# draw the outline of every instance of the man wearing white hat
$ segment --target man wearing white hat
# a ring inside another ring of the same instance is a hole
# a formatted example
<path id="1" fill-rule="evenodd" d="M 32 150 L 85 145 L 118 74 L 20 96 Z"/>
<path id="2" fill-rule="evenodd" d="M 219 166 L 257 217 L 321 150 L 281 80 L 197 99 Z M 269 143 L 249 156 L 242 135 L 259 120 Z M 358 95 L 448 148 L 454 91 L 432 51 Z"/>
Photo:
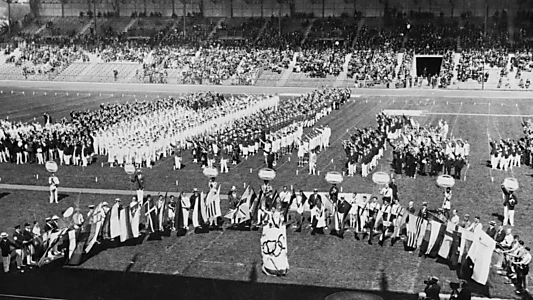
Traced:
<path id="1" fill-rule="evenodd" d="M 49 202 L 52 203 L 58 203 L 58 191 L 57 189 L 59 184 L 59 180 L 55 175 L 55 173 L 51 173 L 53 174 L 49 177 L 50 193 L 50 198 Z"/>

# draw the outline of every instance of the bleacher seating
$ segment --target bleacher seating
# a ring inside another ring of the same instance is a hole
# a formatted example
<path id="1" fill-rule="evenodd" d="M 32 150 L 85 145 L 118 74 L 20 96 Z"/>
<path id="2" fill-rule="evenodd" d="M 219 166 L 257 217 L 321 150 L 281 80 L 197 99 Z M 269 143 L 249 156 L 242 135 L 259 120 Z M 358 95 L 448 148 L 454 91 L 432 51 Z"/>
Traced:
<path id="1" fill-rule="evenodd" d="M 85 82 L 127 82 L 131 80 L 131 79 L 137 71 L 142 69 L 142 65 L 138 63 L 133 63 L 123 62 L 119 63 L 113 62 L 107 63 L 99 63 L 91 64 L 85 74 L 81 76 L 75 78 L 76 81 Z M 114 79 L 114 70 L 118 71 L 118 75 L 117 80 Z"/>
<path id="2" fill-rule="evenodd" d="M 56 17 L 48 21 L 46 26 L 44 30 L 39 34 L 42 36 L 68 36 L 72 37 L 79 33 L 82 28 L 91 20 L 87 18 L 73 17 Z"/>

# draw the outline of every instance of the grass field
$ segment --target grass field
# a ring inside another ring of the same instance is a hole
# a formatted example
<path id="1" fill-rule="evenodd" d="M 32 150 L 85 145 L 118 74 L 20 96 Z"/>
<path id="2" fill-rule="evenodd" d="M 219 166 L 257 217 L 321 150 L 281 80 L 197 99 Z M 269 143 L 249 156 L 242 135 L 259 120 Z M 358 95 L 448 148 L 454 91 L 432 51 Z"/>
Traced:
<path id="1" fill-rule="evenodd" d="M 448 282 L 457 281 L 456 274 L 445 266 L 430 259 L 424 259 L 404 251 L 400 242 L 393 246 L 371 246 L 356 240 L 348 233 L 343 240 L 328 236 L 310 236 L 308 232 L 288 233 L 290 273 L 286 278 L 263 277 L 260 273 L 259 233 L 226 230 L 202 235 L 191 234 L 181 238 L 167 237 L 157 241 L 146 241 L 139 245 L 113 248 L 100 252 L 76 269 L 61 272 L 127 272 L 138 274 L 167 274 L 181 283 L 208 278 L 212 284 L 209 296 L 199 297 L 207 291 L 189 292 L 187 299 L 247 299 L 243 296 L 227 297 L 220 283 L 228 290 L 231 282 L 254 282 L 255 286 L 245 285 L 256 294 L 248 299 L 289 299 L 293 287 L 303 285 L 318 288 L 348 289 L 396 293 L 383 295 L 389 299 L 405 299 L 423 289 L 423 280 L 430 275 L 438 276 L 443 283 L 443 290 L 450 292 Z M 529 246 L 533 240 L 530 200 L 532 173 L 529 167 L 523 166 L 506 173 L 490 170 L 486 163 L 489 158 L 488 138 L 522 138 L 521 117 L 512 115 L 533 115 L 533 107 L 521 93 L 518 97 L 498 98 L 493 94 L 465 93 L 456 97 L 444 93 L 382 96 L 376 93 L 355 98 L 339 110 L 321 120 L 318 125 L 327 124 L 332 128 L 331 147 L 318 155 L 318 170 L 322 171 L 320 176 L 308 176 L 306 168 L 298 168 L 296 153 L 281 158 L 276 169 L 278 177 L 271 183 L 278 188 L 285 184 L 308 191 L 315 187 L 324 190 L 330 186 L 322 179 L 326 171 L 343 169 L 344 160 L 341 140 L 347 139 L 346 128 L 375 126 L 375 115 L 384 109 L 422 110 L 426 113 L 416 119 L 424 125 L 436 124 L 440 118 L 449 122 L 451 135 L 468 139 L 471 145 L 470 167 L 462 172 L 467 179 L 456 184 L 452 206 L 462 214 L 479 215 L 484 224 L 497 219 L 503 210 L 499 186 L 505 177 L 516 177 L 521 185 L 518 195 L 520 200 L 514 230 Z M 65 116 L 73 109 L 82 110 L 96 108 L 102 101 L 125 101 L 132 98 L 103 95 L 79 96 L 69 89 L 69 96 L 49 91 L 45 97 L 42 90 L 13 88 L 14 93 L 0 94 L 1 111 L 0 118 L 31 120 L 47 111 L 54 118 Z M 58 213 L 76 201 L 79 195 L 65 195 L 58 207 L 51 207 L 46 203 L 47 193 L 15 191 L 4 191 L 0 200 L 0 228 L 10 229 L 15 224 Z M 179 171 L 172 170 L 172 158 L 158 162 L 154 168 L 145 170 L 149 190 L 165 191 L 190 190 L 194 187 L 206 189 L 207 181 L 188 153 L 184 158 L 185 168 Z M 108 189 L 130 189 L 127 175 L 120 169 L 101 165 L 102 157 L 95 164 L 83 169 L 79 167 L 60 167 L 57 174 L 63 186 Z M 401 176 L 397 180 L 401 202 L 414 201 L 417 208 L 426 200 L 431 209 L 441 205 L 442 191 L 435 184 L 435 178 L 422 176 L 412 179 Z M 241 189 L 244 182 L 259 187 L 257 172 L 263 165 L 262 155 L 257 155 L 218 177 L 224 194 L 234 185 Z M 46 185 L 46 172 L 42 166 L 28 165 L 0 164 L 1 183 L 37 185 Z M 370 179 L 357 176 L 345 180 L 341 185 L 344 191 L 375 193 L 377 188 Z M 509 297 L 515 294 L 513 288 L 503 283 L 503 278 L 496 278 L 496 285 L 491 290 L 492 296 Z M 83 205 L 103 200 L 112 201 L 115 197 L 110 195 L 98 196 L 81 194 L 79 202 Z M 390 148 L 378 165 L 379 170 L 390 171 L 391 155 Z M 274 286 L 288 293 L 276 292 L 271 295 L 259 291 Z M 302 299 L 323 299 L 326 294 L 315 289 L 317 298 L 308 295 Z M 131 285 L 133 295 L 144 287 Z"/>

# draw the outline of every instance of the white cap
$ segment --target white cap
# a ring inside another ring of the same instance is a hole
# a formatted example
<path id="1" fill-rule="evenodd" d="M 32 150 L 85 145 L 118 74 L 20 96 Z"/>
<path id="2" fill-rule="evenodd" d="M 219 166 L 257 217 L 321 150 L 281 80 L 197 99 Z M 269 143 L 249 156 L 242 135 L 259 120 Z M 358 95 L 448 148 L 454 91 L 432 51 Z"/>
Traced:
<path id="1" fill-rule="evenodd" d="M 232 186 L 231 190 L 234 191 L 236 190 L 236 187 L 234 186 Z"/>
<path id="2" fill-rule="evenodd" d="M 52 218 L 52 220 L 59 220 L 59 217 L 56 215 L 55 214 Z"/>

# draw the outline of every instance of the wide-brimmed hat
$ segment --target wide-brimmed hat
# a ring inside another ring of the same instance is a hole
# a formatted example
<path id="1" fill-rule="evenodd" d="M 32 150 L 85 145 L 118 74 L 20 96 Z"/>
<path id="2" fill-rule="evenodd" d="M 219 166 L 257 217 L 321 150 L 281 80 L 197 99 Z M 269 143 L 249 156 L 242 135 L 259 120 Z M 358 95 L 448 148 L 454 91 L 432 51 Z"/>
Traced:
<path id="1" fill-rule="evenodd" d="M 1 232 L 3 233 L 0 233 L 0 238 L 3 238 L 1 239 L 6 238 L 8 237 L 8 234 L 5 232 Z"/>

